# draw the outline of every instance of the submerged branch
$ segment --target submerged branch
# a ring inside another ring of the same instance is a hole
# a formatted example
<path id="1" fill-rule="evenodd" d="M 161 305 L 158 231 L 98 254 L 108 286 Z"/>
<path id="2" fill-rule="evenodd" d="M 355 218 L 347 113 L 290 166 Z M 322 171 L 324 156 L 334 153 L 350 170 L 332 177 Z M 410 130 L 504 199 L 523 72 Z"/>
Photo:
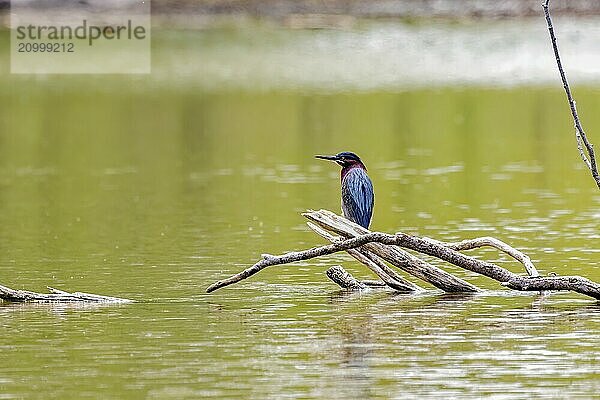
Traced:
<path id="1" fill-rule="evenodd" d="M 506 282 L 502 285 L 509 288 L 522 291 L 548 291 L 552 290 L 557 291 L 573 291 L 593 297 L 600 300 L 600 285 L 586 278 L 578 276 L 551 276 L 549 277 L 545 277 L 525 278 L 519 277 L 519 279 Z"/>
<path id="2" fill-rule="evenodd" d="M 333 266 L 326 271 L 327 277 L 344 289 L 355 290 L 362 290 L 367 288 L 366 285 L 359 281 L 346 271 L 340 266 Z"/>
<path id="3" fill-rule="evenodd" d="M 39 293 L 30 291 L 12 289 L 8 287 L 0 285 L 0 300 L 11 302 L 31 302 L 56 303 L 60 302 L 64 303 L 81 302 L 106 303 L 129 303 L 134 301 L 121 298 L 78 292 L 71 293 L 53 288 L 48 287 L 50 294 Z"/>
<path id="4" fill-rule="evenodd" d="M 355 278 L 341 266 L 335 265 L 328 269 L 326 272 L 327 277 L 343 289 L 354 290 L 363 290 L 369 288 L 384 288 L 388 286 L 385 282 L 381 281 L 373 280 L 362 280 L 360 281 Z"/>

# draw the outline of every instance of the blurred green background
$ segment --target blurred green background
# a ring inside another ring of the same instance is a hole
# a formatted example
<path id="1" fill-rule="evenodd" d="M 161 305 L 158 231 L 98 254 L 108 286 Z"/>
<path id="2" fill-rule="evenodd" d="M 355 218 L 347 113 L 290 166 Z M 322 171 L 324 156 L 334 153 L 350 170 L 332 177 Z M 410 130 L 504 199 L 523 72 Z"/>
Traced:
<path id="1" fill-rule="evenodd" d="M 549 398 L 568 394 L 591 399 L 598 391 L 599 308 L 596 302 L 575 294 L 557 294 L 541 301 L 533 294 L 508 293 L 496 283 L 434 260 L 434 263 L 489 290 L 483 296 L 445 296 L 434 290 L 419 296 L 374 292 L 353 295 L 339 292 L 322 274 L 332 264 L 340 264 L 360 278 L 369 274 L 344 254 L 268 269 L 248 281 L 206 296 L 207 285 L 256 261 L 262 252 L 277 253 L 323 243 L 305 227 L 301 212 L 309 208 L 339 210 L 338 167 L 315 160 L 312 155 L 352 149 L 364 160 L 375 185 L 376 201 L 373 229 L 390 232 L 400 231 L 447 240 L 493 235 L 529 253 L 541 273 L 578 274 L 600 281 L 597 224 L 600 196 L 578 155 L 570 115 L 547 47 L 545 75 L 523 78 L 539 53 L 527 52 L 546 42 L 545 32 L 531 47 L 496 48 L 504 23 L 491 28 L 476 24 L 395 25 L 390 22 L 344 29 L 296 30 L 264 23 L 186 31 L 156 29 L 153 33 L 153 74 L 136 76 L 9 75 L 8 59 L 0 59 L 0 229 L 2 285 L 43 291 L 45 286 L 132 298 L 137 304 L 115 307 L 1 305 L 3 367 L 0 379 L 0 398 L 314 398 L 493 397 L 494 393 Z M 599 87 L 593 82 L 598 71 L 574 68 L 578 107 L 591 141 L 600 143 Z M 442 53 L 419 59 L 418 66 L 394 62 L 373 69 L 373 60 L 385 60 L 389 35 L 425 41 L 406 54 L 428 43 Z M 493 51 L 472 62 L 451 53 L 478 54 L 482 46 L 461 50 L 461 38 L 506 55 L 523 52 L 524 62 L 500 64 Z M 489 249 L 476 253 L 518 273 L 523 267 Z M 366 57 L 338 59 L 357 44 Z M 8 54 L 9 34 L 0 32 L 0 52 Z M 526 21 L 523 30 L 537 31 L 541 25 Z M 442 43 L 447 34 L 456 40 L 450 50 Z M 507 32 L 518 36 L 520 25 L 511 24 Z"/>

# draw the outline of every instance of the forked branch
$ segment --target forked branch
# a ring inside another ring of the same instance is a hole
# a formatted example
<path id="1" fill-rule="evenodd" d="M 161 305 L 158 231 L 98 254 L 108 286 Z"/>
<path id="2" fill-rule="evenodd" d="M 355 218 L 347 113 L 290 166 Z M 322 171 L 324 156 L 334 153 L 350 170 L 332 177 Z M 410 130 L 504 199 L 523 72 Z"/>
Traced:
<path id="1" fill-rule="evenodd" d="M 509 255 L 523 264 L 529 276 L 534 277 L 540 276 L 536 268 L 527 255 L 496 238 L 490 237 L 479 237 L 481 238 L 469 239 L 458 242 L 451 243 L 438 241 L 434 239 L 424 238 L 433 242 L 437 243 L 454 250 L 459 251 L 470 250 L 487 246 L 495 248 Z"/>
<path id="2" fill-rule="evenodd" d="M 371 232 L 356 237 L 350 238 L 327 245 L 313 248 L 304 251 L 287 253 L 279 256 L 264 255 L 263 259 L 244 271 L 213 284 L 207 288 L 207 292 L 211 292 L 223 287 L 236 283 L 253 275 L 269 266 L 284 264 L 296 261 L 305 260 L 341 251 L 345 251 L 376 243 L 387 248 L 401 247 L 438 258 L 457 266 L 493 279 L 505 286 L 516 290 L 531 291 L 571 290 L 600 300 L 600 284 L 578 276 L 546 277 L 527 277 L 518 275 L 500 266 L 465 255 L 450 247 L 445 246 L 441 242 L 400 233 L 393 235 L 377 232 Z M 324 228 L 331 227 L 325 223 L 323 218 L 328 218 L 341 223 L 345 219 L 325 210 L 309 212 L 304 215 Z M 465 292 L 479 291 L 478 287 L 473 290 L 466 288 Z"/>

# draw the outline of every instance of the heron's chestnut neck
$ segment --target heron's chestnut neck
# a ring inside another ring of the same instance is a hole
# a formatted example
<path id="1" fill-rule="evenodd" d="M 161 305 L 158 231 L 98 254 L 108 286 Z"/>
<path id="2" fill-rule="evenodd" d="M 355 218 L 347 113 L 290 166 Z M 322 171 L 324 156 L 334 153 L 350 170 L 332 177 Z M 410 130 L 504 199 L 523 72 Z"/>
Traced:
<path id="1" fill-rule="evenodd" d="M 365 166 L 362 162 L 358 161 L 355 162 L 349 165 L 344 166 L 341 171 L 341 180 L 342 182 L 349 171 L 355 168 L 359 168 L 362 169 L 366 171 L 366 167 Z"/>

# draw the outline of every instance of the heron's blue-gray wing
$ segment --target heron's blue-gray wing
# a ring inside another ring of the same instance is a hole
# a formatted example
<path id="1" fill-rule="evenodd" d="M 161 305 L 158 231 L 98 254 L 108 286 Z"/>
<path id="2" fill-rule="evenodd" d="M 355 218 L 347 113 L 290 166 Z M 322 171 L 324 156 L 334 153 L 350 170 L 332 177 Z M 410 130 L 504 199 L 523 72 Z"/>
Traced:
<path id="1" fill-rule="evenodd" d="M 352 168 L 345 176 L 342 183 L 342 210 L 345 217 L 362 226 L 368 229 L 372 216 L 374 201 L 374 195 L 372 183 L 365 170 L 361 168 Z"/>

